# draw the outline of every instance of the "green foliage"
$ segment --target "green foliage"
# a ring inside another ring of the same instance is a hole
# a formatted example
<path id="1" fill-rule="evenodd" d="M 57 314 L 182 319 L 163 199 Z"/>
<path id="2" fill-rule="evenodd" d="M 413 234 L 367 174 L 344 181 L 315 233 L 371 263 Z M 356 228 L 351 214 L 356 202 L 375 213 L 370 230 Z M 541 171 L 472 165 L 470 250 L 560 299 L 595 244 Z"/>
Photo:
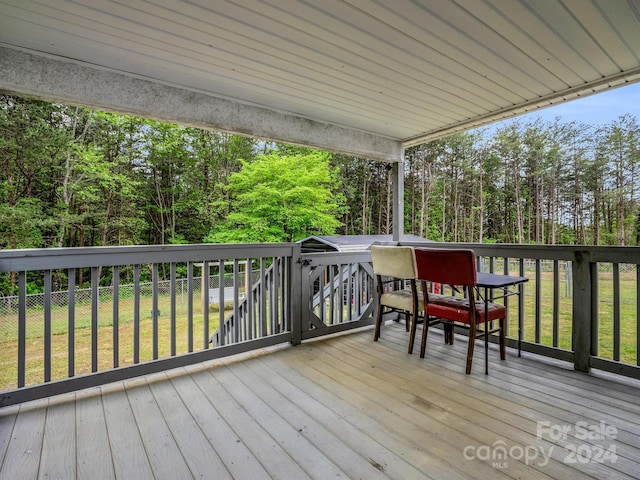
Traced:
<path id="1" fill-rule="evenodd" d="M 8 248 L 12 249 L 21 248 L 35 248 L 42 245 L 42 230 L 39 228 L 45 224 L 45 216 L 42 210 L 42 204 L 38 199 L 32 198 L 20 198 L 13 207 L 7 203 L 0 204 L 0 248 Z"/>
<path id="2" fill-rule="evenodd" d="M 339 185 L 337 170 L 329 168 L 329 154 L 314 151 L 306 153 L 284 156 L 278 153 L 261 155 L 253 162 L 243 162 L 242 170 L 230 176 L 228 188 L 231 198 L 230 212 L 223 223 L 218 226 L 205 240 L 213 243 L 280 242 L 295 241 L 312 234 L 333 234 L 340 224 L 336 217 L 344 208 L 343 196 L 337 192 Z"/>
<path id="3" fill-rule="evenodd" d="M 391 233 L 393 204 L 390 165 L 362 158 L 318 152 L 310 148 L 269 142 L 121 115 L 0 95 L 0 248 L 184 243 L 217 242 L 274 242 L 296 240 L 311 234 L 368 234 Z M 487 130 L 460 134 L 407 149 L 405 171 L 405 231 L 439 241 L 481 241 L 626 245 L 640 245 L 640 128 L 636 116 L 626 114 L 610 124 L 597 127 L 574 123 L 513 121 L 488 134 Z M 13 279 L 2 279 L 13 288 Z"/>

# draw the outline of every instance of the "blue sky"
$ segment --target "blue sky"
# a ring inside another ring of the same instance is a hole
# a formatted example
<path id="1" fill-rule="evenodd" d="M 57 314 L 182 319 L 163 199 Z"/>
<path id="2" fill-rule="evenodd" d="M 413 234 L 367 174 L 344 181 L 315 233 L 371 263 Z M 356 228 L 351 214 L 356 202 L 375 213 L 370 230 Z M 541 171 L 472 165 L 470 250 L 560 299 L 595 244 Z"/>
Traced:
<path id="1" fill-rule="evenodd" d="M 621 115 L 628 114 L 635 115 L 640 122 L 640 82 L 630 85 L 617 88 L 554 106 L 538 110 L 532 113 L 515 117 L 525 122 L 534 121 L 537 117 L 545 121 L 554 121 L 555 117 L 560 117 L 561 122 L 566 123 L 574 121 L 593 125 L 606 124 L 618 119 Z M 513 119 L 495 123 L 491 125 L 492 129 L 498 127 L 513 120 Z"/>

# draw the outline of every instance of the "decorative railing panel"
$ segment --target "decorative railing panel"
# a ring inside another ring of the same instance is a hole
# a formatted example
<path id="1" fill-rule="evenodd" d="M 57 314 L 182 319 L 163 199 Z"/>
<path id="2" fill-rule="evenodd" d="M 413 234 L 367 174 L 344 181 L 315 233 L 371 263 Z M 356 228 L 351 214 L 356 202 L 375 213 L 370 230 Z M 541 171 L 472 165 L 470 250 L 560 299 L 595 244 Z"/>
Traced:
<path id="1" fill-rule="evenodd" d="M 370 252 L 331 253 L 303 254 L 301 258 L 303 299 L 302 311 L 301 334 L 302 339 L 307 339 L 365 325 L 371 324 L 377 303 L 375 295 L 375 283 Z"/>

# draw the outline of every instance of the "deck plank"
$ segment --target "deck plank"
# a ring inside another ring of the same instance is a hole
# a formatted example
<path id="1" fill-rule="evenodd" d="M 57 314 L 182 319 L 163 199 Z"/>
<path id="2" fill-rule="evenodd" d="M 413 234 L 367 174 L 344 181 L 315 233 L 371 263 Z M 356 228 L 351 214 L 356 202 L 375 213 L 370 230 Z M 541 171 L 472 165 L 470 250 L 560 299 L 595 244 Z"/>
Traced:
<path id="1" fill-rule="evenodd" d="M 344 389 L 343 396 L 348 391 L 356 391 L 361 398 L 352 398 L 351 402 L 356 405 L 368 406 L 369 411 L 377 412 L 377 423 L 382 429 L 400 428 L 411 442 L 420 442 L 424 437 L 431 440 L 423 446 L 448 464 L 448 469 L 459 470 L 470 477 L 492 473 L 497 477 L 501 475 L 521 478 L 535 476 L 536 472 L 530 467 L 519 463 L 509 464 L 509 468 L 498 473 L 494 472 L 490 462 L 464 461 L 463 450 L 466 446 L 479 447 L 485 443 L 491 432 L 474 422 L 463 422 L 455 412 L 439 407 L 431 401 L 430 394 L 416 387 L 420 384 L 405 381 L 394 373 L 389 373 L 386 366 L 382 362 L 366 363 L 361 366 L 354 367 L 348 363 L 353 361 L 352 354 L 341 355 L 338 350 L 329 350 L 330 345 L 319 345 L 310 359 L 297 357 L 298 361 L 311 362 L 310 365 L 321 374 L 335 381 L 335 389 Z M 427 383 L 437 383 L 437 378 L 424 378 Z M 305 372 L 309 377 L 317 374 Z M 508 440 L 503 437 L 496 440 Z"/>
<path id="2" fill-rule="evenodd" d="M 262 427 L 272 438 L 277 439 L 279 444 L 311 478 L 319 478 L 323 476 L 330 478 L 342 478 L 346 476 L 344 471 L 326 457 L 310 442 L 302 435 L 300 431 L 274 412 L 264 400 L 253 392 L 237 379 L 228 368 L 216 370 L 216 379 L 225 390 L 233 397 L 236 404 L 244 410 L 243 414 Z"/>
<path id="3" fill-rule="evenodd" d="M 250 390 L 267 405 L 274 413 L 267 418 L 279 417 L 294 429 L 300 437 L 294 439 L 298 445 L 297 449 L 302 449 L 305 457 L 310 457 L 307 461 L 315 469 L 332 476 L 332 472 L 315 460 L 315 451 L 308 448 L 311 446 L 335 465 L 339 465 L 349 479 L 385 479 L 389 477 L 381 472 L 380 466 L 362 456 L 355 451 L 339 437 L 330 432 L 323 424 L 315 421 L 302 409 L 293 404 L 288 398 L 274 388 L 260 376 L 256 374 L 244 363 L 235 362 L 228 368 L 236 377 L 234 381 L 243 385 Z M 297 458 L 303 457 L 291 449 L 286 449 Z M 319 476 L 307 467 L 311 476 Z M 278 430 L 283 426 L 277 425 Z"/>
<path id="4" fill-rule="evenodd" d="M 548 420 L 543 417 L 537 417 L 535 412 L 531 413 L 530 405 L 501 401 L 504 391 L 498 389 L 488 392 L 473 388 L 473 382 L 482 388 L 486 377 L 482 374 L 482 380 L 474 382 L 473 376 L 467 376 L 462 372 L 439 375 L 420 381 L 420 377 L 425 375 L 425 368 L 406 369 L 407 359 L 400 364 L 395 351 L 385 352 L 386 347 L 378 348 L 363 345 L 360 353 L 364 354 L 369 351 L 370 358 L 387 371 L 394 362 L 399 362 L 392 370 L 393 376 L 404 377 L 403 384 L 394 379 L 394 394 L 406 404 L 411 398 L 411 393 L 419 394 L 423 398 L 455 417 L 448 419 L 449 424 L 479 439 L 491 439 L 490 445 L 496 442 L 506 442 L 510 446 L 514 444 L 526 448 L 533 447 L 545 452 L 551 452 L 551 459 L 544 467 L 543 472 L 557 478 L 584 478 L 584 474 L 595 474 L 597 479 L 612 472 L 605 465 L 593 464 L 588 466 L 579 463 L 572 467 L 563 462 L 568 453 L 562 447 L 572 442 L 571 438 L 564 442 L 552 442 L 547 439 L 538 438 L 536 421 Z M 335 343 L 323 349 L 324 353 L 339 359 L 344 358 L 345 362 L 338 362 L 342 366 L 348 361 L 361 361 L 360 356 L 353 356 L 353 348 L 359 348 L 350 340 L 349 349 L 338 350 L 342 344 Z M 628 474 L 635 468 L 635 464 L 619 459 L 615 466 Z M 453 364 L 458 364 L 461 370 L 464 368 L 464 356 L 454 355 Z M 409 360 L 418 367 L 422 359 Z M 534 416 L 531 421 L 522 421 L 528 416 Z M 408 393 L 405 397 L 401 396 L 402 389 Z M 458 423 L 458 416 L 465 420 Z M 540 462 L 531 462 L 536 467 Z M 438 410 L 430 409 L 430 414 Z M 350 373 L 355 374 L 357 369 Z"/>
<path id="5" fill-rule="evenodd" d="M 530 418 L 536 421 L 550 421 L 555 424 L 574 426 L 577 422 L 584 421 L 591 425 L 597 425 L 602 421 L 617 429 L 616 444 L 621 453 L 628 452 L 628 458 L 634 459 L 634 465 L 640 457 L 638 445 L 639 425 L 635 422 L 636 418 L 633 407 L 637 400 L 630 401 L 628 409 L 623 405 L 612 413 L 609 406 L 604 406 L 599 402 L 593 402 L 586 406 L 582 403 L 589 398 L 593 376 L 571 371 L 574 385 L 584 381 L 583 389 L 576 394 L 570 395 L 562 391 L 562 382 L 552 390 L 540 386 L 544 379 L 556 377 L 559 371 L 567 371 L 554 366 L 537 363 L 535 373 L 527 372 L 523 365 L 529 367 L 533 362 L 529 359 L 512 356 L 506 362 L 492 361 L 490 376 L 482 375 L 475 385 L 483 391 L 490 389 L 491 394 L 486 400 L 494 405 L 503 397 L 514 404 L 526 408 L 517 412 L 524 418 Z M 440 350 L 427 357 L 426 362 L 436 362 L 437 368 L 449 369 L 450 375 L 460 368 L 447 352 Z M 637 399 L 639 387 L 621 385 L 607 380 L 596 378 L 601 389 L 610 386 L 611 397 L 618 397 L 622 387 L 627 394 L 635 393 Z M 464 345 L 459 345 L 453 349 L 448 350 L 455 355 L 464 355 Z M 575 438 L 575 429 L 571 430 L 569 437 Z M 630 472 L 635 470 L 632 465 Z"/>
<path id="6" fill-rule="evenodd" d="M 0 466 L 2 465 L 13 433 L 14 427 L 20 407 L 19 405 L 14 405 L 5 409 L 0 409 Z"/>
<path id="7" fill-rule="evenodd" d="M 76 420 L 75 424 L 77 444 L 77 478 L 89 478 L 97 480 L 115 480 L 115 473 L 109 445 L 109 439 L 104 411 L 99 386 L 76 393 Z"/>
<path id="8" fill-rule="evenodd" d="M 264 360 L 244 364 L 250 369 L 280 392 L 286 398 L 312 419 L 329 430 L 338 438 L 369 461 L 374 466 L 385 473 L 388 477 L 403 480 L 409 478 L 418 480 L 430 478 L 426 474 L 412 465 L 404 458 L 404 452 L 391 450 L 368 435 L 364 428 L 353 422 L 353 418 L 346 414 L 337 407 L 338 403 L 335 399 L 330 399 L 323 404 L 323 400 L 329 395 L 323 395 L 324 391 L 313 395 L 308 393 L 309 387 L 302 382 L 295 381 L 281 368 L 272 368 Z"/>
<path id="9" fill-rule="evenodd" d="M 221 392 L 214 387 L 210 388 L 212 381 L 206 369 L 201 366 L 195 366 L 189 368 L 190 374 L 172 377 L 171 381 L 186 406 L 187 410 L 201 428 L 204 434 L 225 465 L 232 478 L 268 478 L 268 474 L 256 455 L 252 453 L 248 444 L 243 441 L 241 435 L 255 436 L 261 438 L 250 426 L 245 430 L 237 432 L 233 429 L 235 412 L 230 412 L 232 417 L 226 416 L 223 403 L 229 399 L 220 397 Z M 271 445 L 266 443 L 262 445 L 265 451 L 271 450 Z M 230 405 L 228 409 L 232 409 L 236 406 Z"/>
<path id="10" fill-rule="evenodd" d="M 541 380 L 553 377 L 562 369 L 541 362 L 537 366 L 537 374 L 528 373 L 519 367 L 524 364 L 531 365 L 530 359 L 513 357 L 504 362 L 495 359 L 491 366 L 490 376 L 481 375 L 475 383 L 480 390 L 493 387 L 487 401 L 493 404 L 503 397 L 520 406 L 515 412 L 523 418 L 527 418 L 527 409 L 531 410 L 535 421 L 549 421 L 553 424 L 571 427 L 566 442 L 558 442 L 562 445 L 569 443 L 576 445 L 601 445 L 609 446 L 613 443 L 620 457 L 610 466 L 607 475 L 614 474 L 619 471 L 626 475 L 621 478 L 636 478 L 640 467 L 640 444 L 638 440 L 638 425 L 634 423 L 635 414 L 629 412 L 634 408 L 622 408 L 612 415 L 609 407 L 596 402 L 588 406 L 583 405 L 584 399 L 589 397 L 590 387 L 589 375 L 571 371 L 574 381 L 586 381 L 584 388 L 578 395 L 572 396 L 565 392 L 551 391 L 540 387 Z M 581 421 L 596 427 L 602 421 L 616 428 L 617 432 L 614 442 L 608 439 L 591 441 L 576 437 L 575 424 Z M 451 354 L 461 356 L 460 365 L 466 350 L 462 340 L 455 349 L 434 351 L 427 361 L 436 361 L 437 367 L 450 369 L 450 376 L 457 367 L 453 366 L 458 360 L 451 360 Z M 601 379 L 597 379 L 602 388 L 611 383 L 613 397 L 618 396 L 620 385 Z M 640 388 L 621 385 L 627 393 L 635 391 L 637 396 Z M 558 385 L 556 390 L 563 390 L 562 385 Z M 579 397 L 575 403 L 571 402 L 575 397 Z M 583 465 L 578 461 L 578 467 Z"/>
<path id="11" fill-rule="evenodd" d="M 171 480 L 191 479 L 192 475 L 178 447 L 147 382 L 143 382 L 138 379 L 124 382 L 132 412 L 136 420 L 144 447 L 155 478 Z"/>
<path id="12" fill-rule="evenodd" d="M 37 478 L 42 450 L 42 441 L 45 427 L 47 399 L 43 399 L 21 406 L 14 424 L 10 442 L 7 448 L 0 472 L 0 480 L 14 480 L 20 478 Z"/>
<path id="13" fill-rule="evenodd" d="M 76 450 L 77 444 L 75 432 L 75 402 L 62 399 L 51 398 L 49 402 L 43 440 L 39 478 L 58 478 L 63 479 L 76 477 Z"/>
<path id="14" fill-rule="evenodd" d="M 426 358 L 406 354 L 408 336 L 403 324 L 388 324 L 380 341 L 373 343 L 371 330 L 318 339 L 293 347 L 286 345 L 203 363 L 0 410 L 0 479 L 43 478 L 95 479 L 140 478 L 302 479 L 306 478 L 421 479 L 631 479 L 640 471 L 640 382 L 607 375 L 578 373 L 562 364 L 525 353 L 520 359 L 510 349 L 507 361 L 500 361 L 493 345 L 490 352 L 490 375 L 484 375 L 482 347 L 479 343 L 471 376 L 464 374 L 467 338 L 461 338 L 452 346 L 444 345 L 440 331 L 430 333 Z M 466 458 L 465 446 L 477 453 L 484 447 L 494 454 L 496 445 L 523 449 L 538 448 L 551 456 L 546 464 L 510 456 L 502 463 L 493 458 Z M 574 444 L 592 450 L 600 443 L 616 446 L 616 461 L 570 463 L 567 448 Z M 618 429 L 614 439 L 581 439 L 574 426 L 581 421 L 591 426 L 603 422 Z M 571 427 L 565 439 L 554 439 L 538 433 L 538 422 Z"/>
<path id="15" fill-rule="evenodd" d="M 232 478 L 226 467 L 214 449 L 208 441 L 195 419 L 190 415 L 185 414 L 186 406 L 166 375 L 162 375 L 163 381 L 150 382 L 150 386 L 156 401 L 180 451 L 183 455 L 191 472 L 196 476 L 196 472 L 207 472 L 213 478 L 223 480 Z"/>
<path id="16" fill-rule="evenodd" d="M 103 396 L 103 405 L 106 423 L 109 434 L 109 445 L 113 461 L 113 465 L 116 478 L 134 478 L 142 480 L 153 480 L 153 473 L 138 428 L 135 417 L 133 413 L 123 384 L 119 382 L 102 388 L 105 392 Z"/>
<path id="17" fill-rule="evenodd" d="M 458 470 L 457 465 L 447 462 L 445 448 L 437 442 L 429 442 L 430 438 L 426 431 L 415 424 L 413 420 L 408 420 L 398 415 L 394 404 L 382 405 L 376 402 L 371 402 L 361 391 L 356 383 L 351 384 L 351 378 L 347 387 L 334 377 L 334 372 L 327 376 L 319 371 L 296 352 L 296 355 L 283 355 L 284 359 L 273 359 L 265 356 L 264 362 L 273 368 L 279 368 L 309 395 L 313 396 L 325 405 L 340 411 L 345 418 L 350 419 L 371 437 L 391 450 L 402 454 L 404 459 L 417 469 L 423 472 L 431 478 L 464 479 L 475 478 L 471 473 Z M 502 475 L 490 472 L 498 477 Z"/>

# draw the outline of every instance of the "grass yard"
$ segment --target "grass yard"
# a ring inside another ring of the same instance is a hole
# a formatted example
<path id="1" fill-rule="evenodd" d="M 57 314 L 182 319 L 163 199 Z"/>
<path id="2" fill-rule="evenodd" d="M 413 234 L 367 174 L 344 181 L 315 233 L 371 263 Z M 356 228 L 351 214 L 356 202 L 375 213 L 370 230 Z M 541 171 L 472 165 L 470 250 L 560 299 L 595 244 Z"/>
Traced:
<path id="1" fill-rule="evenodd" d="M 35 309 L 28 312 L 26 351 L 26 385 L 33 385 L 44 381 L 44 365 L 43 354 L 44 348 L 43 311 Z M 17 316 L 0 317 L 0 390 L 9 390 L 17 387 Z M 68 320 L 66 307 L 54 308 L 52 315 L 51 365 L 51 380 L 67 379 L 69 366 L 68 357 Z M 74 366 L 75 376 L 91 372 L 91 328 L 90 305 L 77 305 L 75 313 Z M 106 370 L 114 367 L 113 340 L 115 335 L 111 301 L 100 302 L 98 337 L 98 371 Z M 134 344 L 133 299 L 124 299 L 119 304 L 119 324 L 117 329 L 119 350 L 117 362 L 120 367 L 134 364 Z M 153 324 L 151 314 L 151 298 L 142 297 L 140 309 L 140 330 L 139 359 L 142 363 L 153 359 Z M 171 356 L 171 333 L 169 296 L 159 298 L 158 339 L 158 359 Z M 186 306 L 178 306 L 176 317 L 176 354 L 188 353 L 188 327 Z M 199 292 L 194 299 L 193 332 L 193 351 L 202 350 L 204 343 L 204 324 L 200 306 Z M 209 336 L 217 330 L 219 322 L 219 307 L 212 305 L 209 314 Z M 225 318 L 231 311 L 231 307 L 224 311 Z"/>
<path id="2" fill-rule="evenodd" d="M 635 273 L 620 273 L 620 361 L 631 364 L 637 364 L 637 301 Z M 613 349 L 614 341 L 613 306 L 614 302 L 612 273 L 608 272 L 599 272 L 598 330 L 599 344 L 598 357 L 613 359 Z M 540 332 L 540 344 L 553 346 L 553 272 L 542 272 L 541 277 Z M 558 327 L 558 348 L 571 350 L 572 324 L 572 297 L 567 295 L 564 284 L 559 290 Z M 525 285 L 525 307 L 523 341 L 535 342 L 535 298 L 536 282 L 532 272 L 525 272 L 530 279 Z M 517 296 L 509 298 L 509 333 L 511 337 L 517 338 L 518 325 Z M 511 271 L 511 275 L 517 275 L 518 271 Z"/>

